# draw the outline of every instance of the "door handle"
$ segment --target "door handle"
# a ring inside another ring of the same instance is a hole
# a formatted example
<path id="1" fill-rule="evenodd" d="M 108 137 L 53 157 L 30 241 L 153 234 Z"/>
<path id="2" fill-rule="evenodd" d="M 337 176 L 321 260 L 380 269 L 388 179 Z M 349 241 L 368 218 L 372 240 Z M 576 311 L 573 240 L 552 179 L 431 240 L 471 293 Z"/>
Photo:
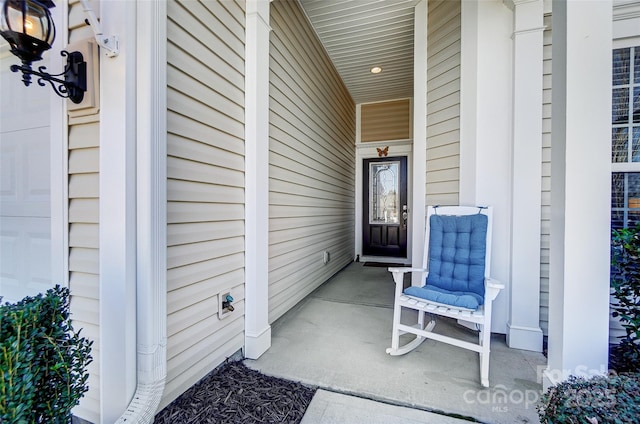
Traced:
<path id="1" fill-rule="evenodd" d="M 407 224 L 408 214 L 407 205 L 403 205 L 403 211 L 402 215 L 403 223 L 403 228 L 405 229 L 407 228 Z"/>

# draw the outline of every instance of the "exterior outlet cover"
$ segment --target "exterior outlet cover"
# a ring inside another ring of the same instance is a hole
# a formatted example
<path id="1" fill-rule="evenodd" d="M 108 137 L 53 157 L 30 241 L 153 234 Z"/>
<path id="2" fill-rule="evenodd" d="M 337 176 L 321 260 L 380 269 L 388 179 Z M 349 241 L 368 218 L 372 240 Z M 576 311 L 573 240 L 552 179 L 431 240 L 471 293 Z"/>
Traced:
<path id="1" fill-rule="evenodd" d="M 324 251 L 323 258 L 323 263 L 326 264 L 330 261 L 330 252 L 328 251 Z"/>

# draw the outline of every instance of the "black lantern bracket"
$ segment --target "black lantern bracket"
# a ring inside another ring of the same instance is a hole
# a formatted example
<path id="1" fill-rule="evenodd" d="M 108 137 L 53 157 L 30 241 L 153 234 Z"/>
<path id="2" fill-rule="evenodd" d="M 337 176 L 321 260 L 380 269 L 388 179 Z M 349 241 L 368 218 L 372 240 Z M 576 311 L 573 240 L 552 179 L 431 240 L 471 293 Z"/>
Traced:
<path id="1" fill-rule="evenodd" d="M 75 51 L 70 53 L 63 50 L 60 55 L 67 57 L 67 63 L 63 72 L 59 74 L 51 74 L 45 71 L 46 66 L 40 66 L 37 71 L 32 69 L 31 64 L 13 65 L 10 68 L 12 72 L 16 72 L 21 71 L 23 75 L 23 81 L 26 87 L 30 85 L 32 75 L 38 77 L 37 81 L 40 86 L 45 86 L 45 82 L 49 83 L 58 96 L 65 98 L 69 98 L 73 103 L 78 103 L 82 102 L 87 86 L 87 64 L 83 57 L 82 53 Z"/>
<path id="2" fill-rule="evenodd" d="M 56 74 L 47 73 L 45 66 L 41 66 L 34 70 L 31 63 L 41 60 L 44 52 L 50 49 L 55 39 L 55 26 L 50 11 L 56 4 L 51 0 L 0 0 L 0 35 L 7 40 L 14 55 L 21 59 L 23 65 L 13 65 L 9 68 L 14 72 L 22 71 L 22 80 L 25 86 L 30 86 L 33 77 L 37 77 L 37 81 L 40 86 L 45 86 L 48 82 L 58 96 L 69 99 L 76 104 L 83 102 L 87 88 L 87 73 L 88 69 L 87 60 L 94 64 L 94 56 L 89 53 L 86 59 L 80 51 L 62 51 L 61 55 L 66 58 L 66 64 L 63 72 Z M 108 57 L 115 57 L 119 53 L 117 36 L 108 37 L 104 36 L 97 19 L 87 0 L 80 0 L 87 16 L 86 22 L 92 28 L 97 45 L 103 49 Z"/>

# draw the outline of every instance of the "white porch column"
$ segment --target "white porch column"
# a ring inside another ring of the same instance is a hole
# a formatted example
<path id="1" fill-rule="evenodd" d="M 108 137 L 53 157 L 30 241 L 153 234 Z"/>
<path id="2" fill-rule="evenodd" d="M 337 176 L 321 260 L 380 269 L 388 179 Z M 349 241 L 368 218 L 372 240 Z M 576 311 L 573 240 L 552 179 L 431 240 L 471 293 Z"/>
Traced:
<path id="1" fill-rule="evenodd" d="M 245 286 L 245 357 L 253 359 L 260 357 L 271 346 L 271 328 L 268 321 L 268 211 L 269 117 L 269 22 L 270 2 L 266 0 L 248 0 L 246 4 L 245 115 Z"/>
<path id="2" fill-rule="evenodd" d="M 128 406 L 136 387 L 136 87 L 136 2 L 112 1 L 101 3 L 101 25 L 105 34 L 118 34 L 120 42 L 120 54 L 110 59 L 100 52 L 100 147 L 99 170 L 100 200 L 99 205 L 100 323 L 100 418 L 102 423 L 114 423 Z"/>
<path id="3" fill-rule="evenodd" d="M 51 281 L 69 288 L 69 265 L 68 261 L 69 247 L 68 235 L 69 231 L 68 220 L 69 205 L 68 192 L 68 117 L 66 108 L 62 106 L 60 98 L 52 93 L 49 103 L 50 129 L 50 162 L 51 188 L 50 197 L 51 219 L 51 243 L 50 247 L 51 257 Z M 60 50 L 68 44 L 68 31 L 59 31 L 56 42 L 49 53 L 49 69 L 63 69 L 66 62 L 60 54 Z M 50 9 L 56 28 L 68 28 L 68 2 L 58 2 L 56 8 Z"/>
<path id="4" fill-rule="evenodd" d="M 494 302 L 492 331 L 505 333 L 508 314 L 510 255 L 511 178 L 512 112 L 512 46 L 513 22 L 512 11 L 501 1 L 465 1 L 461 2 L 462 25 L 461 36 L 460 143 L 460 166 L 459 203 L 463 205 L 493 205 L 494 211 L 491 275 L 507 285 Z"/>
<path id="5" fill-rule="evenodd" d="M 553 2 L 553 54 L 552 133 L 550 291 L 548 367 L 544 374 L 545 388 L 572 375 L 589 375 L 606 373 L 608 360 L 610 236 L 611 98 L 612 11 L 611 1 L 581 1 L 570 0 Z"/>
<path id="6" fill-rule="evenodd" d="M 543 0 L 514 0 L 514 23 L 513 46 L 514 57 L 513 106 L 513 152 L 511 215 L 512 219 L 511 240 L 511 287 L 509 303 L 509 321 L 507 325 L 507 342 L 510 347 L 541 352 L 543 335 L 539 322 L 540 288 L 540 270 L 542 147 L 543 37 Z"/>
<path id="7" fill-rule="evenodd" d="M 412 236 L 412 253 L 411 261 L 412 265 L 417 267 L 422 266 L 424 253 L 425 222 L 426 210 L 426 142 L 427 134 L 426 130 L 427 124 L 427 44 L 428 7 L 427 0 L 422 0 L 415 6 L 414 23 L 414 85 L 413 118 L 413 141 L 412 204 L 410 209 Z M 412 285 L 420 286 L 424 284 L 420 277 L 419 273 L 414 273 Z"/>

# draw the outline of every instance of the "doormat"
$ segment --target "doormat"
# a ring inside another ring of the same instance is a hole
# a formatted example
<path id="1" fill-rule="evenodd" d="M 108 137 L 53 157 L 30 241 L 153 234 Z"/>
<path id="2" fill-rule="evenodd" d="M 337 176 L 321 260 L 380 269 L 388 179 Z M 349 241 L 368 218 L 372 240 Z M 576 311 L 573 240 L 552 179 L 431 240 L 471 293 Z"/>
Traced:
<path id="1" fill-rule="evenodd" d="M 405 265 L 401 263 L 392 263 L 372 262 L 365 262 L 363 266 L 372 267 L 404 267 Z"/>
<path id="2" fill-rule="evenodd" d="M 249 369 L 241 362 L 231 362 L 212 372 L 166 407 L 155 416 L 154 424 L 171 424 L 236 423 L 240 424 L 253 423 L 286 423 L 295 424 L 300 422 L 317 388 L 307 386 L 294 382 L 264 375 L 257 371 Z"/>

